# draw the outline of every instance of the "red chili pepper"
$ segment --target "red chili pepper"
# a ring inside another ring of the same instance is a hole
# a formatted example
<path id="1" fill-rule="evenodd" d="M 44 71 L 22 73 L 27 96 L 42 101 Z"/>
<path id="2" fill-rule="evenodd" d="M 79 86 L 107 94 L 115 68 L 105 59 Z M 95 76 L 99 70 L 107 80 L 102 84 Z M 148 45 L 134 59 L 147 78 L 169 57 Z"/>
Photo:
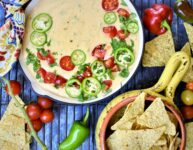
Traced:
<path id="1" fill-rule="evenodd" d="M 151 8 L 145 9 L 144 14 L 143 20 L 144 24 L 148 30 L 154 34 L 159 35 L 164 33 L 168 30 L 170 30 L 170 26 L 168 25 L 171 25 L 173 18 L 173 13 L 172 9 L 168 6 L 164 4 L 155 4 L 151 6 L 153 7 Z"/>

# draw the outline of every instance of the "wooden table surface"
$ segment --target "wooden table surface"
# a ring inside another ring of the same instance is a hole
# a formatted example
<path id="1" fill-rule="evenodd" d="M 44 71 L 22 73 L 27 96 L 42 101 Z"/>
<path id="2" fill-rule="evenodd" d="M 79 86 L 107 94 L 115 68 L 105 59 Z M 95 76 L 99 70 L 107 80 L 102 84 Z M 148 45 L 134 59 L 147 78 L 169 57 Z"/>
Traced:
<path id="1" fill-rule="evenodd" d="M 38 134 L 47 146 L 49 150 L 57 150 L 58 144 L 64 139 L 65 139 L 68 134 L 72 124 L 74 121 L 81 118 L 85 112 L 87 107 L 90 107 L 91 114 L 89 123 L 91 132 L 89 138 L 80 146 L 79 150 L 92 150 L 96 149 L 95 140 L 95 128 L 97 121 L 99 115 L 108 102 L 118 95 L 127 91 L 135 89 L 147 88 L 155 84 L 163 70 L 163 68 L 144 68 L 139 66 L 138 70 L 131 80 L 120 90 L 107 99 L 99 103 L 89 105 L 85 106 L 71 105 L 55 102 L 54 107 L 55 118 L 53 122 L 49 124 L 46 124 L 43 128 Z M 19 62 L 17 62 L 14 68 L 10 72 L 10 73 L 6 75 L 6 78 L 13 80 L 17 80 L 21 83 L 24 90 L 20 96 L 27 103 L 33 100 L 37 100 L 37 95 L 33 90 L 31 86 L 29 81 L 25 77 L 23 72 L 21 69 Z M 176 17 L 175 13 L 172 26 L 172 30 L 176 47 L 176 51 L 180 50 L 183 46 L 188 40 L 185 31 L 182 20 Z M 172 7 L 173 7 L 175 0 L 132 0 L 132 2 L 135 6 L 140 16 L 142 16 L 144 9 L 149 7 L 155 3 L 163 3 L 167 4 Z M 8 104 L 10 99 L 1 87 L 0 96 L 0 115 L 2 116 Z M 175 100 L 178 106 L 182 105 L 178 98 L 180 89 L 184 88 L 184 84 L 182 82 L 177 90 L 176 94 L 177 96 Z M 154 36 L 150 34 L 147 30 L 144 30 L 145 34 L 145 40 L 148 41 L 154 37 Z M 40 148 L 34 140 L 31 146 L 31 150 L 39 150 Z M 193 0 L 190 0 L 190 1 L 193 6 Z"/>

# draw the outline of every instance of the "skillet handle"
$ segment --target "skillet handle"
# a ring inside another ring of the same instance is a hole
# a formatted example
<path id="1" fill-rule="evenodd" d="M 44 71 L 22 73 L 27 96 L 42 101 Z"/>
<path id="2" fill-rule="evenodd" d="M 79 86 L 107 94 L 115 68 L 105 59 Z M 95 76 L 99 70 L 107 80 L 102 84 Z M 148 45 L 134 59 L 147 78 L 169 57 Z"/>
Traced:
<path id="1" fill-rule="evenodd" d="M 175 94 L 175 91 L 177 87 L 183 78 L 185 74 L 189 68 L 190 64 L 190 57 L 185 52 L 181 51 L 180 52 L 176 52 L 170 59 L 167 64 L 160 78 L 156 84 L 152 87 L 148 89 L 146 89 L 157 93 L 158 93 L 164 90 L 165 90 L 166 97 L 173 99 Z"/>

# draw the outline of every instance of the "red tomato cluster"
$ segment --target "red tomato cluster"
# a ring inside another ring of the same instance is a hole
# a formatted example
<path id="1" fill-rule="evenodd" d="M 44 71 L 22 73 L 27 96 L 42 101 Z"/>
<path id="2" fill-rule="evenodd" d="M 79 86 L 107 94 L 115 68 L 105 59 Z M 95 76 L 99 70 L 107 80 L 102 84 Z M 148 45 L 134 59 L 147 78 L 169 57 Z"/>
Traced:
<path id="1" fill-rule="evenodd" d="M 193 105 L 192 107 L 193 103 L 193 82 L 190 82 L 186 84 L 186 90 L 183 91 L 181 95 L 181 98 L 183 102 L 183 103 L 186 105 L 181 108 L 181 112 L 184 118 L 187 119 L 193 119 Z"/>
<path id="2" fill-rule="evenodd" d="M 53 121 L 54 117 L 54 114 L 51 108 L 52 108 L 53 104 L 53 101 L 48 98 L 44 97 L 40 97 L 42 96 L 38 97 L 38 103 L 31 103 L 27 105 L 26 111 L 30 119 L 35 131 L 37 132 L 42 128 L 43 124 L 44 123 L 48 123 L 52 121 Z"/>

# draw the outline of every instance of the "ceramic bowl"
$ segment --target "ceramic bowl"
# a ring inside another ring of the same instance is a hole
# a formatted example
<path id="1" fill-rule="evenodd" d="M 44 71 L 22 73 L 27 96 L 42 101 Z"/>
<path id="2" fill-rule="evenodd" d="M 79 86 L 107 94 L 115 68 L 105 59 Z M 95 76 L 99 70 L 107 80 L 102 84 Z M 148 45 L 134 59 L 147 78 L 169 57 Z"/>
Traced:
<path id="1" fill-rule="evenodd" d="M 109 124 L 111 120 L 118 111 L 122 108 L 126 106 L 130 103 L 134 101 L 136 98 L 136 96 L 132 96 L 134 97 L 129 97 L 124 100 L 120 102 L 119 102 L 111 108 L 109 110 L 104 118 L 102 122 L 102 125 L 99 132 L 99 149 L 103 150 L 107 150 L 106 142 L 105 142 L 108 136 L 108 135 L 110 128 L 109 129 L 110 125 Z M 186 133 L 185 128 L 183 121 L 183 120 L 180 113 L 171 105 L 166 102 L 164 102 L 166 108 L 174 115 L 177 120 L 179 125 L 179 129 L 181 141 L 180 150 L 184 150 L 185 146 L 185 137 Z M 151 96 L 147 96 L 146 98 L 146 102 L 152 102 L 156 97 Z"/>

